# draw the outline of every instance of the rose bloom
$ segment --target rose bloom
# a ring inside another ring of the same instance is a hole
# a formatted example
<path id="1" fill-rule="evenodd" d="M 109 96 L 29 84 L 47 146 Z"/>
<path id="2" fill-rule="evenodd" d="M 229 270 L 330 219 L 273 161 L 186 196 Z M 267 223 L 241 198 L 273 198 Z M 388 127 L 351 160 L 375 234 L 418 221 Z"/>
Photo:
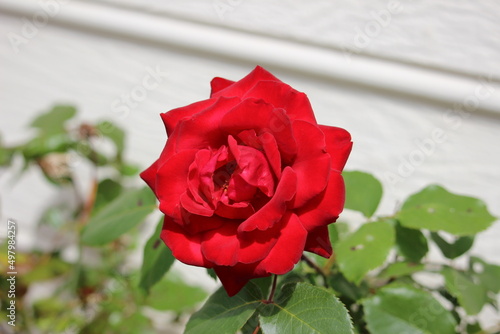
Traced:
<path id="1" fill-rule="evenodd" d="M 326 257 L 331 256 L 332 252 L 327 225 L 336 221 L 344 206 L 345 190 L 341 173 L 352 147 L 350 134 L 341 128 L 318 125 L 307 96 L 284 83 L 261 67 L 257 67 L 238 82 L 216 77 L 211 81 L 211 98 L 161 114 L 169 138 L 158 160 L 142 173 L 141 177 L 151 187 L 158 199 L 160 209 L 165 215 L 161 237 L 177 259 L 187 264 L 209 268 L 213 268 L 229 295 L 235 295 L 250 279 L 289 272 L 300 259 L 304 250 Z"/>

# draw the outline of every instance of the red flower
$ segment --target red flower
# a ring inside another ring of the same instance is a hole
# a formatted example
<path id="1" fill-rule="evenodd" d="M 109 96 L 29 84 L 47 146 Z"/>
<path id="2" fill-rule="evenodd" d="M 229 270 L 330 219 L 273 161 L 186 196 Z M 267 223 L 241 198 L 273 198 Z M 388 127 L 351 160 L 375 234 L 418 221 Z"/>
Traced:
<path id="1" fill-rule="evenodd" d="M 215 77 L 211 83 L 211 98 L 161 114 L 169 138 L 158 160 L 140 175 L 153 190 L 160 202 L 160 210 L 166 215 L 161 237 L 177 259 L 185 263 L 214 269 L 229 295 L 234 295 L 251 279 L 290 272 L 306 250 L 328 258 L 332 252 L 327 226 L 335 221 L 343 208 L 345 191 L 341 173 L 352 146 L 350 135 L 344 129 L 317 124 L 307 96 L 285 84 L 261 67 L 256 67 L 249 75 L 237 82 Z"/>

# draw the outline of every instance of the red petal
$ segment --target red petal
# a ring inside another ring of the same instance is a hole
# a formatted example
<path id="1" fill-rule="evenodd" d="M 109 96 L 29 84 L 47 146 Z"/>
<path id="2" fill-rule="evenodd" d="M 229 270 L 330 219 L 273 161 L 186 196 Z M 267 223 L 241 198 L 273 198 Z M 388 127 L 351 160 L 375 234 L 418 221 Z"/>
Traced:
<path id="1" fill-rule="evenodd" d="M 193 214 L 181 208 L 183 227 L 188 233 L 192 235 L 218 228 L 225 224 L 234 223 L 234 222 L 224 218 L 214 215 L 210 217 L 205 217 Z"/>
<path id="2" fill-rule="evenodd" d="M 240 244 L 239 262 L 246 263 L 251 263 L 259 261 L 267 257 L 270 251 L 276 243 L 281 232 L 281 224 L 276 224 L 272 227 L 264 231 L 256 230 L 239 234 Z"/>
<path id="3" fill-rule="evenodd" d="M 321 226 L 316 228 L 309 232 L 306 243 L 305 248 L 306 251 L 312 252 L 323 257 L 328 258 L 332 255 L 332 248 L 329 236 L 328 226 Z"/>
<path id="4" fill-rule="evenodd" d="M 305 94 L 297 91 L 288 85 L 283 83 L 280 81 L 260 81 L 251 89 L 243 95 L 242 99 L 249 98 L 260 98 L 276 107 L 285 109 L 287 114 L 291 120 L 302 120 L 316 124 L 317 123 L 311 106 L 309 100 Z"/>
<path id="5" fill-rule="evenodd" d="M 305 228 L 310 231 L 317 227 L 326 225 L 335 222 L 341 212 L 342 212 L 345 199 L 345 188 L 343 179 L 339 172 L 332 170 L 330 174 L 329 182 L 324 192 L 310 201 L 303 207 L 296 211 Z"/>
<path id="6" fill-rule="evenodd" d="M 220 266 L 233 266 L 238 262 L 240 243 L 237 236 L 237 224 L 233 223 L 228 223 L 217 229 L 208 231 L 203 234 L 201 245 L 201 251 L 206 259 Z"/>
<path id="7" fill-rule="evenodd" d="M 212 105 L 208 108 L 190 118 L 186 119 L 179 123 L 173 135 L 176 144 L 176 151 L 187 149 L 205 149 L 210 147 L 215 148 L 222 146 L 225 142 L 228 134 L 224 134 L 220 129 L 220 124 L 223 116 L 241 101 L 237 98 L 229 98 L 221 97 Z"/>
<path id="8" fill-rule="evenodd" d="M 166 128 L 167 134 L 169 137 L 181 120 L 191 117 L 196 114 L 201 112 L 216 103 L 217 99 L 209 99 L 197 102 L 196 102 L 186 106 L 170 110 L 166 113 L 160 114 Z"/>
<path id="9" fill-rule="evenodd" d="M 191 235 L 178 224 L 173 221 L 171 217 L 165 216 L 163 228 L 161 234 L 161 238 L 170 249 L 175 258 L 184 263 L 191 265 L 200 266 L 209 268 L 213 266 L 213 264 L 206 260 L 203 256 L 201 250 L 201 235 Z"/>
<path id="10" fill-rule="evenodd" d="M 249 184 L 258 188 L 268 197 L 272 196 L 274 192 L 274 180 L 266 158 L 259 150 L 247 146 L 237 145 L 236 140 L 231 136 L 229 136 L 228 141 L 229 147 L 236 160 L 238 167 L 234 174 L 238 175 Z"/>
<path id="11" fill-rule="evenodd" d="M 230 204 L 222 202 L 219 202 L 215 211 L 216 214 L 222 217 L 230 219 L 242 219 L 240 220 L 246 219 L 254 214 L 255 212 L 254 208 L 248 203 L 242 202 Z"/>
<path id="12" fill-rule="evenodd" d="M 231 297 L 235 295 L 247 284 L 249 280 L 253 278 L 264 277 L 271 276 L 268 274 L 261 274 L 259 275 L 255 273 L 255 268 L 256 264 L 242 264 L 240 263 L 232 267 L 222 266 L 218 266 L 214 267 L 215 272 L 219 278 L 229 296 Z"/>
<path id="13" fill-rule="evenodd" d="M 263 230 L 267 230 L 282 219 L 283 215 L 287 209 L 287 203 L 293 199 L 297 189 L 297 179 L 294 171 L 290 167 L 286 167 L 283 172 L 281 180 L 280 180 L 274 195 L 264 206 L 253 215 L 246 220 L 239 226 L 238 231 L 240 233 L 251 231 L 256 229 Z"/>
<path id="14" fill-rule="evenodd" d="M 341 172 L 344 167 L 352 148 L 351 136 L 347 131 L 341 128 L 319 125 L 325 136 L 327 152 L 330 154 L 332 161 L 332 169 Z"/>
<path id="15" fill-rule="evenodd" d="M 140 176 L 147 184 L 153 191 L 156 194 L 155 190 L 156 186 L 156 178 L 158 161 L 157 159 L 152 165 L 142 172 L 141 172 Z"/>
<path id="16" fill-rule="evenodd" d="M 198 150 L 187 150 L 178 153 L 169 159 L 158 169 L 155 188 L 157 196 L 160 202 L 160 210 L 168 215 L 175 216 L 179 216 L 179 201 L 180 197 L 187 189 L 187 182 L 189 166 L 192 162 L 197 151 Z"/>
<path id="17" fill-rule="evenodd" d="M 297 215 L 289 213 L 288 215 L 283 218 L 281 232 L 277 242 L 265 259 L 260 262 L 256 268 L 256 272 L 265 272 L 280 275 L 289 272 L 300 259 L 303 252 L 307 236 L 307 231 L 302 225 Z"/>
<path id="18" fill-rule="evenodd" d="M 205 205 L 204 205 L 195 201 L 191 195 L 186 192 L 180 196 L 180 203 L 185 210 L 193 214 L 198 215 L 209 217 L 213 215 L 214 214 L 214 210 L 209 207 L 205 202 Z"/>
<path id="19" fill-rule="evenodd" d="M 212 94 L 212 97 L 226 96 L 227 97 L 240 97 L 244 95 L 248 91 L 256 84 L 262 80 L 279 81 L 275 76 L 258 65 L 254 70 L 240 80 L 231 85 Z"/>
<path id="20" fill-rule="evenodd" d="M 330 171 L 330 156 L 326 153 L 324 136 L 321 130 L 317 126 L 307 122 L 301 121 L 294 121 L 292 125 L 297 145 L 297 152 L 296 159 L 292 166 L 297 175 L 297 193 L 294 202 L 294 208 L 300 207 L 312 198 L 322 192 L 327 185 Z"/>
<path id="21" fill-rule="evenodd" d="M 224 116 L 221 122 L 221 129 L 231 134 L 236 135 L 245 130 L 254 129 L 258 135 L 267 132 L 271 133 L 275 138 L 281 154 L 285 161 L 291 161 L 295 155 L 297 150 L 295 140 L 293 134 L 290 120 L 283 109 L 277 109 L 262 100 L 258 100 L 250 98 L 243 101 Z"/>
<path id="22" fill-rule="evenodd" d="M 234 81 L 218 77 L 214 77 L 216 78 L 213 78 L 210 84 L 211 84 L 211 92 L 210 97 L 213 97 L 213 95 L 221 90 L 226 88 L 234 83 Z"/>

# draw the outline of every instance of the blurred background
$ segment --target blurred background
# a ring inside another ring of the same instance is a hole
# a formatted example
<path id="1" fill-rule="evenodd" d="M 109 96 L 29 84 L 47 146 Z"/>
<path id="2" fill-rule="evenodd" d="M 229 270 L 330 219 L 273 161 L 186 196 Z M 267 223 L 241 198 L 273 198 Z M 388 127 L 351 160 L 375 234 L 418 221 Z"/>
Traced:
<path id="1" fill-rule="evenodd" d="M 166 135 L 158 114 L 208 97 L 210 80 L 216 75 L 237 81 L 259 64 L 285 82 L 308 95 L 319 123 L 342 127 L 352 133 L 354 148 L 345 170 L 369 171 L 383 182 L 385 192 L 379 214 L 391 214 L 405 197 L 431 183 L 437 183 L 456 193 L 479 197 L 485 201 L 493 215 L 500 217 L 500 20 L 500 2 L 493 0 L 470 1 L 350 0 L 304 2 L 296 0 L 269 1 L 215 0 L 166 1 L 138 0 L 0 0 L 0 133 L 3 144 L 14 145 L 33 135 L 27 126 L 40 112 L 50 110 L 54 104 L 72 104 L 79 110 L 77 120 L 90 122 L 106 118 L 122 127 L 127 135 L 124 156 L 142 170 L 156 159 L 164 144 Z M 39 170 L 30 168 L 18 182 L 12 172 L 0 171 L 0 210 L 2 223 L 11 218 L 18 222 L 18 248 L 27 252 L 51 242 L 34 227 L 48 204 L 61 201 L 59 190 L 46 183 Z M 495 225 L 485 233 L 478 234 L 472 253 L 500 265 L 500 225 Z M 197 268 L 189 268 L 176 263 L 175 268 L 184 279 L 212 291 L 217 284 Z M 84 194 L 88 190 L 89 169 L 75 163 L 74 170 Z M 143 244 L 154 229 L 156 218 L 144 225 L 138 242 Z M 499 317 L 493 310 L 486 310 L 482 318 L 485 323 L 498 321 Z M 142 254 L 137 254 L 130 262 L 140 266 Z M 0 230 L 4 236 L 6 223 Z M 136 177 L 132 182 L 141 183 Z"/>

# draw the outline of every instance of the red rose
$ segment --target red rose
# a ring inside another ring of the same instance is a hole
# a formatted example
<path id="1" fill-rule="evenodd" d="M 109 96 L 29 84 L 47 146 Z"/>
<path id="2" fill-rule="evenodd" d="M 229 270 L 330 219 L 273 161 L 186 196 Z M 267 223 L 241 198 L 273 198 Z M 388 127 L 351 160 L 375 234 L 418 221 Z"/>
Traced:
<path id="1" fill-rule="evenodd" d="M 249 75 L 237 82 L 215 77 L 211 83 L 211 98 L 161 114 L 169 138 L 159 159 L 140 175 L 152 189 L 160 201 L 160 209 L 165 215 L 161 237 L 177 259 L 187 264 L 214 269 L 229 295 L 234 295 L 251 279 L 290 272 L 306 250 L 328 258 L 332 252 L 327 225 L 335 221 L 344 207 L 344 185 L 341 173 L 352 146 L 350 135 L 343 129 L 317 124 L 307 96 L 285 84 L 261 67 L 256 67 Z"/>

